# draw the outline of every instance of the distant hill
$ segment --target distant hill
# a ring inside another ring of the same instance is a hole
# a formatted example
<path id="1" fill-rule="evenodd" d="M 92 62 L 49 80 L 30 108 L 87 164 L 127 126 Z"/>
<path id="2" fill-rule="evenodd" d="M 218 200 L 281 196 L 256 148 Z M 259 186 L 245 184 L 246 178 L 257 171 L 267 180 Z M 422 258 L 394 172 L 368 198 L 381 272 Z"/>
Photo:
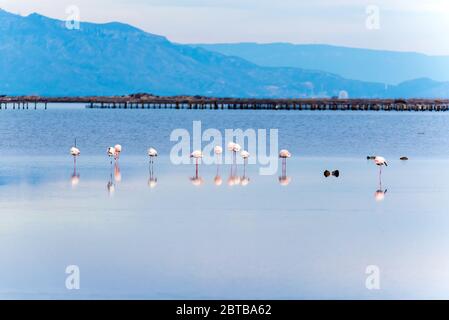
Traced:
<path id="1" fill-rule="evenodd" d="M 236 43 L 234 44 L 203 44 L 194 46 L 232 56 L 237 56 L 262 66 L 281 67 L 292 67 L 319 70 L 338 74 L 346 78 L 364 81 L 394 84 L 418 78 L 429 78 L 439 81 L 449 81 L 449 56 L 431 56 L 410 52 L 399 52 L 363 49 L 324 45 L 297 45 L 285 43 L 262 44 L 250 43 Z"/>
<path id="2" fill-rule="evenodd" d="M 141 92 L 146 92 L 161 95 L 190 95 L 244 97 L 325 97 L 338 96 L 341 90 L 347 91 L 350 97 L 430 97 L 434 95 L 441 97 L 449 97 L 448 84 L 432 81 L 409 82 L 398 86 L 385 86 L 384 84 L 345 79 L 339 75 L 327 72 L 288 67 L 262 67 L 241 58 L 228 56 L 201 48 L 175 44 L 163 37 L 145 32 L 129 25 L 118 23 L 99 24 L 81 23 L 81 30 L 68 30 L 63 22 L 35 14 L 23 17 L 0 10 L 0 94 L 23 95 L 119 95 Z"/>

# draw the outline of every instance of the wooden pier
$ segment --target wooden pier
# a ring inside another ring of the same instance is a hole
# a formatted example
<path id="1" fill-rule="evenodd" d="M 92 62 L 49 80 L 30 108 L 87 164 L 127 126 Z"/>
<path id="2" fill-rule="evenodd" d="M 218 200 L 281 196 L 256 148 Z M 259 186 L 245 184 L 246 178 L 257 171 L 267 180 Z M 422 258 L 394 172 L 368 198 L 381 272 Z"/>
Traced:
<path id="1" fill-rule="evenodd" d="M 142 94 L 125 96 L 99 97 L 46 97 L 28 96 L 16 97 L 0 96 L 0 110 L 7 109 L 47 109 L 48 104 L 57 103 L 78 103 L 85 104 L 88 109 L 181 109 L 204 110 L 297 110 L 374 111 L 428 111 L 441 112 L 449 110 L 449 99 L 323 99 L 319 98 L 315 99 L 251 99 L 229 98 L 212 98 L 196 96 L 192 97 L 188 96 L 164 97 Z"/>

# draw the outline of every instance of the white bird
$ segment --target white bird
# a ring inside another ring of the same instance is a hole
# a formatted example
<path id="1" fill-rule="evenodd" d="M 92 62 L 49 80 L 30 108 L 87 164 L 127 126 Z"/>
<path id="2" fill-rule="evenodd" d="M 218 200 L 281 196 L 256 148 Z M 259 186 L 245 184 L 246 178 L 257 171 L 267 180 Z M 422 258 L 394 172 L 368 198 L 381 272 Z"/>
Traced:
<path id="1" fill-rule="evenodd" d="M 70 153 L 76 160 L 76 157 L 80 156 L 80 150 L 77 148 L 76 143 L 76 138 L 75 141 L 74 146 L 70 149 Z"/>
<path id="2" fill-rule="evenodd" d="M 70 154 L 74 157 L 76 157 L 80 156 L 80 150 L 76 147 L 72 147 L 70 150 Z"/>
<path id="3" fill-rule="evenodd" d="M 148 151 L 148 155 L 150 158 L 150 163 L 153 163 L 154 162 L 154 158 L 157 157 L 158 157 L 158 154 L 157 150 L 153 148 L 149 148 Z"/>
<path id="4" fill-rule="evenodd" d="M 233 142 L 229 142 L 228 145 L 228 150 L 230 151 L 234 151 L 234 149 L 235 143 Z"/>
<path id="5" fill-rule="evenodd" d="M 385 158 L 384 157 L 376 156 L 374 159 L 375 164 L 379 166 L 388 166 L 388 165 Z"/>
<path id="6" fill-rule="evenodd" d="M 233 142 L 229 142 L 228 145 L 228 150 L 232 152 L 233 154 L 233 160 L 234 164 L 236 160 L 236 153 L 241 151 L 241 146 L 238 144 Z"/>
<path id="7" fill-rule="evenodd" d="M 382 166 L 388 166 L 388 165 L 385 158 L 380 156 L 376 156 L 373 161 L 379 168 L 379 178 L 381 182 L 382 169 Z"/>
<path id="8" fill-rule="evenodd" d="M 203 157 L 203 155 L 202 151 L 198 150 L 196 150 L 192 152 L 190 156 L 192 158 L 196 159 L 197 163 L 199 159 Z"/>
<path id="9" fill-rule="evenodd" d="M 223 148 L 220 146 L 215 146 L 214 149 L 214 153 L 217 155 L 221 155 L 223 152 Z"/>
<path id="10" fill-rule="evenodd" d="M 118 144 L 114 146 L 115 152 L 114 157 L 116 161 L 119 158 L 122 151 L 122 146 L 119 144 Z"/>
<path id="11" fill-rule="evenodd" d="M 279 157 L 283 159 L 291 158 L 291 154 L 288 150 L 284 149 L 279 152 Z"/>
<path id="12" fill-rule="evenodd" d="M 109 158 L 115 157 L 116 151 L 114 147 L 109 147 L 107 150 L 107 154 Z M 112 158 L 111 160 L 111 167 L 112 165 Z"/>
<path id="13" fill-rule="evenodd" d="M 114 147 L 110 147 L 107 149 L 107 153 L 109 157 L 113 157 L 116 153 L 116 151 Z"/>
<path id="14" fill-rule="evenodd" d="M 79 181 L 79 174 L 77 174 L 76 161 L 77 157 L 81 156 L 80 155 L 80 151 L 76 146 L 76 138 L 75 141 L 74 146 L 70 149 L 70 153 L 74 160 L 74 171 L 72 175 L 72 186 L 78 185 Z"/>

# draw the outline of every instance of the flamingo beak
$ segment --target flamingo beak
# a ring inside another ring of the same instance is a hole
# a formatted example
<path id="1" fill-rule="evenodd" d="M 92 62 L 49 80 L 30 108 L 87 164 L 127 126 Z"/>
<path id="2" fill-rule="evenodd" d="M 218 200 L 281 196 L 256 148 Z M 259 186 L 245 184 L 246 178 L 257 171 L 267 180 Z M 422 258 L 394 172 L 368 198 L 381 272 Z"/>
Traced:
<path id="1" fill-rule="evenodd" d="M 388 166 L 387 161 L 386 163 L 385 161 L 385 166 L 389 167 Z"/>

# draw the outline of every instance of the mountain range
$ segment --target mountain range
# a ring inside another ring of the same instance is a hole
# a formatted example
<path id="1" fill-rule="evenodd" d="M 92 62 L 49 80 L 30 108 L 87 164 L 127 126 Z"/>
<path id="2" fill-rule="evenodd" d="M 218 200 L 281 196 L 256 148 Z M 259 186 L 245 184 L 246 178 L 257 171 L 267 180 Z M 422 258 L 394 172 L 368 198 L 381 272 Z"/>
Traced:
<path id="1" fill-rule="evenodd" d="M 412 52 L 401 52 L 365 49 L 342 47 L 329 45 L 276 43 L 268 44 L 245 43 L 229 44 L 201 44 L 193 46 L 221 53 L 230 56 L 237 56 L 262 66 L 279 67 L 290 67 L 317 70 L 338 74 L 343 77 L 351 79 L 372 82 L 378 82 L 390 84 L 395 84 L 419 78 L 428 78 L 438 81 L 449 81 L 449 56 L 433 56 Z"/>
<path id="2" fill-rule="evenodd" d="M 348 79 L 332 72 L 288 66 L 264 66 L 236 56 L 231 56 L 197 46 L 172 43 L 164 37 L 145 32 L 127 24 L 117 23 L 96 24 L 83 22 L 79 30 L 69 30 L 63 21 L 52 19 L 35 13 L 25 17 L 0 10 L 0 94 L 13 95 L 71 96 L 80 95 L 123 95 L 140 92 L 145 92 L 160 95 L 191 95 L 241 97 L 326 97 L 337 96 L 344 90 L 352 97 L 399 97 L 403 98 L 418 97 L 449 97 L 449 83 L 422 78 L 393 85 L 377 82 Z"/>

